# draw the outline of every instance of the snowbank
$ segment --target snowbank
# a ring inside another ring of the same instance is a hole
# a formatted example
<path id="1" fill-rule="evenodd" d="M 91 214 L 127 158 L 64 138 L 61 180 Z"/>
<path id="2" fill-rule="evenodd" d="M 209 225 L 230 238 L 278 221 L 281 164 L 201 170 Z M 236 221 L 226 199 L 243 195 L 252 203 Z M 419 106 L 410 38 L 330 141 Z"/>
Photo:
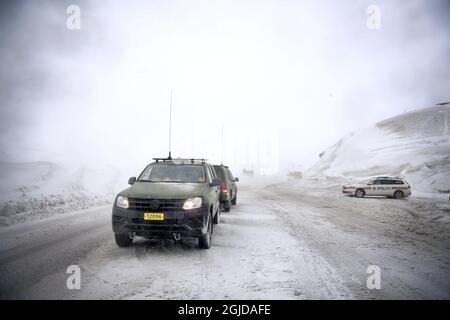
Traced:
<path id="1" fill-rule="evenodd" d="M 120 171 L 112 167 L 89 168 L 85 167 L 69 168 L 50 162 L 36 162 L 22 163 L 0 162 L 0 174 L 2 178 L 0 185 L 0 227 L 34 219 L 41 219 L 52 215 L 85 208 L 112 203 L 115 194 L 123 185 L 124 178 L 121 178 Z"/>
<path id="2" fill-rule="evenodd" d="M 310 179 L 329 179 L 358 180 L 369 176 L 382 175 L 391 175 L 402 176 L 412 185 L 414 194 L 438 194 L 446 196 L 450 193 L 450 104 L 445 104 L 403 114 L 380 122 L 366 129 L 351 133 L 344 137 L 335 144 L 324 151 L 320 159 L 316 164 L 306 171 L 305 176 Z"/>

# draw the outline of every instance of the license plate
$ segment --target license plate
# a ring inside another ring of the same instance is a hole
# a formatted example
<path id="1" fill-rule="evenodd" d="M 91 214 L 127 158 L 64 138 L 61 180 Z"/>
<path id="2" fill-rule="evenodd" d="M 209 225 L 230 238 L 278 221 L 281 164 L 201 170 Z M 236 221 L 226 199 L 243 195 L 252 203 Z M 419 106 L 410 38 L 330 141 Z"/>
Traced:
<path id="1" fill-rule="evenodd" d="M 164 220 L 164 213 L 144 213 L 144 220 L 155 220 L 160 221 Z"/>

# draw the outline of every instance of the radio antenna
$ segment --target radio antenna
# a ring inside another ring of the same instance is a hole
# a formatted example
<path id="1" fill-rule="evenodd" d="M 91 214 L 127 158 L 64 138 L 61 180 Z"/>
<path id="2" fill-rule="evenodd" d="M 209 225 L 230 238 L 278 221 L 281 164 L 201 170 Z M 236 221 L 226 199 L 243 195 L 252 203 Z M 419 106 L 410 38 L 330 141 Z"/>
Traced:
<path id="1" fill-rule="evenodd" d="M 171 143 L 172 125 L 172 91 L 171 89 L 170 100 L 170 105 L 169 122 L 169 153 L 168 160 L 172 160 L 171 153 Z"/>
<path id="2" fill-rule="evenodd" d="M 223 145 L 224 143 L 223 139 L 224 135 L 223 137 L 224 126 L 222 122 L 221 133 L 221 165 L 223 165 L 223 151 L 224 147 Z"/>

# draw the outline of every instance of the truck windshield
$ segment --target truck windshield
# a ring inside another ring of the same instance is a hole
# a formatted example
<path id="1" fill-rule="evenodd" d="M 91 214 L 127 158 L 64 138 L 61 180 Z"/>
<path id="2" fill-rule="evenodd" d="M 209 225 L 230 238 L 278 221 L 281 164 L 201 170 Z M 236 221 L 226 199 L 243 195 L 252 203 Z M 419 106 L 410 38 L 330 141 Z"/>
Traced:
<path id="1" fill-rule="evenodd" d="M 214 168 L 216 173 L 220 179 L 225 180 L 226 180 L 225 176 L 224 171 L 221 166 L 218 166 L 214 165 Z"/>
<path id="2" fill-rule="evenodd" d="M 199 165 L 175 164 L 154 164 L 148 166 L 139 177 L 138 181 L 147 182 L 170 182 L 193 183 L 203 183 L 206 181 L 203 166 Z"/>

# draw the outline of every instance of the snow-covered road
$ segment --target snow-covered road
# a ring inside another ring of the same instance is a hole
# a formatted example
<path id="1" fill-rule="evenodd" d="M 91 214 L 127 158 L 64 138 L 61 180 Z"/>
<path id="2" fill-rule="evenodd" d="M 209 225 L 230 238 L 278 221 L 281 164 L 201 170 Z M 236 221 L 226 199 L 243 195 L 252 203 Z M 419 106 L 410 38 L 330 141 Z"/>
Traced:
<path id="1" fill-rule="evenodd" d="M 357 299 L 450 298 L 450 258 L 449 205 L 443 201 L 413 198 L 405 200 L 345 198 L 340 194 L 338 188 L 294 189 L 282 184 L 265 187 L 247 186 L 240 187 L 238 205 L 229 213 L 222 213 L 221 223 L 214 228 L 213 247 L 209 250 L 198 250 L 195 241 L 183 241 L 178 243 L 137 239 L 131 248 L 118 248 L 114 242 L 110 224 L 111 207 L 99 207 L 0 229 L 0 298 L 118 299 Z M 81 269 L 81 290 L 68 290 L 66 286 L 68 265 L 79 265 Z M 368 289 L 366 285 L 368 265 L 378 265 L 381 270 L 381 289 Z"/>

